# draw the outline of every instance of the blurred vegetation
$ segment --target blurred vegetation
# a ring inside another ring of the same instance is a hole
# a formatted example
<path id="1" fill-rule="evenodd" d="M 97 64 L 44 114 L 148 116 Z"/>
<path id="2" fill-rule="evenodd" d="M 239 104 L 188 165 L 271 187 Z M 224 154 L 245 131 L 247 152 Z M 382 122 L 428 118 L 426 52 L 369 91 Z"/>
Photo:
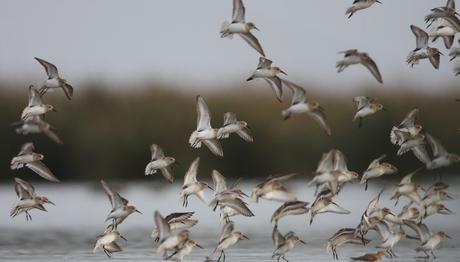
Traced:
<path id="1" fill-rule="evenodd" d="M 348 95 L 309 91 L 308 85 L 304 85 L 308 98 L 319 101 L 326 111 L 333 135 L 329 138 L 312 119 L 305 115 L 299 115 L 284 121 L 279 113 L 290 105 L 290 92 L 285 90 L 284 103 L 278 103 L 268 88 L 231 87 L 219 90 L 190 88 L 190 90 L 178 89 L 170 84 L 155 84 L 112 90 L 106 85 L 97 83 L 84 86 L 76 86 L 74 99 L 69 103 L 62 92 L 49 93 L 44 99 L 46 103 L 53 104 L 59 112 L 49 112 L 44 120 L 52 124 L 58 134 L 64 140 L 64 145 L 57 145 L 43 135 L 17 135 L 10 123 L 17 121 L 23 108 L 27 103 L 27 86 L 0 84 L 0 100 L 2 107 L 0 114 L 0 138 L 1 144 L 0 159 L 1 181 L 10 180 L 14 176 L 20 176 L 31 180 L 39 178 L 29 170 L 9 170 L 9 162 L 18 152 L 23 142 L 35 142 L 37 152 L 45 154 L 44 161 L 60 180 L 96 180 L 103 178 L 155 181 L 164 181 L 160 174 L 150 178 L 143 175 L 144 168 L 150 159 L 149 144 L 158 143 L 167 155 L 174 156 L 180 163 L 174 167 L 177 181 L 182 182 L 182 177 L 192 160 L 198 156 L 202 157 L 199 175 L 209 177 L 212 169 L 216 169 L 229 177 L 255 178 L 277 173 L 297 172 L 310 176 L 322 154 L 332 148 L 338 148 L 347 155 L 350 169 L 362 172 L 373 159 L 385 152 L 388 156 L 387 161 L 396 165 L 403 174 L 421 165 L 410 152 L 400 158 L 396 156 L 397 149 L 389 142 L 389 132 L 392 126 L 398 124 L 409 110 L 415 106 L 421 109 L 419 122 L 445 145 L 449 151 L 460 152 L 458 135 L 460 104 L 454 100 L 459 94 L 455 90 L 437 95 L 427 95 L 401 88 L 397 95 L 379 86 L 365 88 L 364 92 L 353 91 Z M 221 159 L 211 154 L 206 147 L 198 150 L 192 149 L 188 144 L 189 135 L 196 127 L 195 97 L 198 93 L 203 95 L 212 113 L 212 121 L 214 128 L 222 125 L 224 113 L 228 111 L 236 112 L 238 119 L 248 121 L 255 139 L 254 143 L 247 143 L 235 135 L 222 142 L 225 157 Z M 358 129 L 358 123 L 351 120 L 356 110 L 351 98 L 355 95 L 367 95 L 378 99 L 387 109 L 365 119 L 363 127 Z M 457 172 L 459 167 L 453 167 L 441 171 L 450 174 Z"/>

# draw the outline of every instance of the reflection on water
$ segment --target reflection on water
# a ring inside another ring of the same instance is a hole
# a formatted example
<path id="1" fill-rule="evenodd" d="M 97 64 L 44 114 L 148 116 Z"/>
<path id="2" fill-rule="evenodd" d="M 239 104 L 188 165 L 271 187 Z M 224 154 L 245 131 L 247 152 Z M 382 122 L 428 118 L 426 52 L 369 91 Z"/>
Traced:
<path id="1" fill-rule="evenodd" d="M 106 227 L 104 221 L 111 208 L 107 198 L 98 186 L 86 184 L 66 184 L 54 185 L 37 183 L 35 187 L 38 194 L 48 196 L 57 206 L 49 206 L 48 212 L 32 211 L 33 220 L 28 223 L 23 215 L 13 219 L 9 218 L 9 210 L 17 199 L 12 185 L 0 185 L 0 204 L 2 211 L 0 215 L 0 261 L 21 260 L 44 261 L 78 260 L 82 261 L 107 260 L 104 253 L 91 254 L 95 237 Z M 132 214 L 119 228 L 129 241 L 119 241 L 125 251 L 114 254 L 114 259 L 129 260 L 160 261 L 155 253 L 150 235 L 153 225 L 153 211 L 158 210 L 163 214 L 182 211 L 196 211 L 195 216 L 201 221 L 192 229 L 192 236 L 206 250 L 195 249 L 186 261 L 203 261 L 214 249 L 219 233 L 218 214 L 213 212 L 197 199 L 192 197 L 187 209 L 182 207 L 178 200 L 181 185 L 175 184 L 164 189 L 142 184 L 131 184 L 122 188 L 120 193 L 145 214 Z M 390 188 L 391 184 L 374 181 L 367 192 L 357 185 L 348 185 L 336 199 L 337 203 L 353 212 L 349 215 L 336 215 L 332 214 L 318 215 L 310 227 L 305 216 L 289 217 L 281 220 L 279 226 L 281 231 L 295 230 L 308 246 L 300 246 L 286 257 L 291 261 L 329 261 L 333 257 L 325 251 L 326 240 L 341 227 L 355 227 L 370 198 L 377 194 L 379 190 L 376 184 Z M 234 261 L 272 261 L 273 245 L 271 241 L 271 230 L 270 217 L 272 213 L 281 204 L 262 200 L 259 204 L 248 202 L 256 216 L 252 218 L 238 217 L 234 219 L 238 230 L 246 233 L 251 240 L 240 243 L 228 252 L 227 259 Z M 436 215 L 425 220 L 432 231 L 445 230 L 454 238 L 444 242 L 437 252 L 440 261 L 458 261 L 460 242 L 460 229 L 458 225 L 458 215 Z M 342 259 L 374 251 L 379 239 L 375 233 L 370 233 L 372 241 L 367 247 L 355 246 L 346 246 L 338 249 L 339 255 Z M 392 261 L 414 261 L 416 242 L 405 239 L 394 249 L 398 257 Z M 313 201 L 313 188 L 306 188 L 304 181 L 295 181 L 288 185 L 301 200 Z M 404 202 L 395 207 L 393 202 L 388 201 L 392 190 L 388 189 L 382 200 L 381 206 L 386 206 L 398 213 Z M 460 203 L 457 199 L 446 202 L 446 206 L 458 214 L 460 210 Z M 460 188 L 460 180 L 452 178 L 445 181 L 454 184 L 449 190 L 455 194 Z M 249 193 L 255 183 L 243 184 L 244 191 Z M 213 193 L 209 191 L 207 195 L 209 199 Z"/>

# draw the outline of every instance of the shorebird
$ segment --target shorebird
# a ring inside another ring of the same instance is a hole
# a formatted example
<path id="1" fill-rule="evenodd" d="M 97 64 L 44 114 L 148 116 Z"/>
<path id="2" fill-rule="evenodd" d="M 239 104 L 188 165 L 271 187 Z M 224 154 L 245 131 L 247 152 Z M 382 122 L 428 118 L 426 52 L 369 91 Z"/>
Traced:
<path id="1" fill-rule="evenodd" d="M 236 114 L 231 112 L 226 112 L 224 115 L 224 123 L 223 127 L 219 128 L 217 134 L 217 138 L 220 139 L 225 139 L 229 137 L 231 133 L 235 133 L 240 137 L 247 142 L 253 142 L 253 138 L 250 131 L 248 124 L 244 121 L 238 121 L 236 117 Z"/>
<path id="2" fill-rule="evenodd" d="M 238 35 L 242 38 L 253 48 L 260 54 L 265 57 L 265 54 L 258 40 L 251 32 L 252 29 L 259 30 L 253 22 L 245 22 L 245 8 L 243 4 L 242 0 L 233 0 L 232 22 L 224 21 L 222 25 L 220 33 L 221 33 L 221 38 L 227 37 L 232 38 L 234 34 Z"/>
<path id="3" fill-rule="evenodd" d="M 264 57 L 260 57 L 258 65 L 256 69 L 249 78 L 246 79 L 246 81 L 250 81 L 256 78 L 261 78 L 265 80 L 270 86 L 279 102 L 282 102 L 282 94 L 283 92 L 282 87 L 282 83 L 281 79 L 276 75 L 280 73 L 287 75 L 285 72 L 278 67 L 272 65 L 272 61 Z"/>
<path id="4" fill-rule="evenodd" d="M 406 235 L 404 231 L 401 227 L 400 230 L 396 232 L 394 232 L 386 222 L 380 221 L 382 222 L 377 223 L 375 227 L 382 239 L 382 242 L 378 245 L 375 247 L 385 249 L 385 252 L 388 254 L 390 258 L 397 257 L 393 250 L 393 247 Z"/>
<path id="5" fill-rule="evenodd" d="M 430 255 L 426 252 L 430 251 L 433 258 L 437 258 L 436 257 L 433 251 L 440 243 L 444 238 L 452 238 L 442 231 L 436 233 L 432 233 L 425 224 L 421 223 L 417 224 L 412 221 L 406 221 L 406 219 L 403 223 L 415 231 L 418 237 L 407 237 L 410 238 L 414 238 L 420 240 L 421 245 L 415 249 L 417 253 L 418 252 L 423 251 L 428 259 Z"/>
<path id="6" fill-rule="evenodd" d="M 411 147 L 409 145 L 414 142 L 413 139 L 414 137 L 416 141 L 421 142 L 425 136 L 422 133 L 423 128 L 420 124 L 416 124 L 416 120 L 420 110 L 418 108 L 414 108 L 407 113 L 405 117 L 398 126 L 393 126 L 390 133 L 390 140 L 392 144 L 400 146 L 401 153 L 405 150 L 404 148 L 410 148 L 415 157 L 425 165 L 431 161 L 427 151 L 423 143 L 416 144 Z M 401 147 L 404 143 L 403 150 Z"/>
<path id="7" fill-rule="evenodd" d="M 180 247 L 169 256 L 165 258 L 165 260 L 169 260 L 172 259 L 176 261 L 181 262 L 185 256 L 186 256 L 191 253 L 192 249 L 195 247 L 197 247 L 202 249 L 204 248 L 200 245 L 196 243 L 196 241 L 189 239 L 183 243 L 181 247 Z"/>
<path id="8" fill-rule="evenodd" d="M 211 258 L 215 256 L 215 255 L 219 253 L 220 254 L 217 261 L 225 261 L 226 258 L 225 251 L 229 248 L 233 246 L 241 240 L 246 239 L 250 239 L 242 233 L 237 231 L 235 231 L 233 222 L 229 222 L 224 225 L 221 232 L 220 239 L 220 240 L 217 246 L 210 257 Z"/>
<path id="9" fill-rule="evenodd" d="M 26 108 L 22 111 L 21 118 L 23 120 L 25 120 L 31 117 L 36 116 L 42 115 L 50 111 L 56 111 L 56 109 L 51 105 L 47 104 L 43 104 L 43 103 L 40 96 L 38 92 L 34 87 L 35 86 L 31 85 L 29 87 L 29 95 L 28 104 Z"/>
<path id="10" fill-rule="evenodd" d="M 344 54 L 344 59 L 337 62 L 336 65 L 337 70 L 338 68 L 338 73 L 342 72 L 344 69 L 351 65 L 360 64 L 366 67 L 371 73 L 379 83 L 383 83 L 382 77 L 380 73 L 376 63 L 374 61 L 368 54 L 364 52 L 360 52 L 356 49 L 351 49 L 339 52 L 339 54 Z"/>
<path id="11" fill-rule="evenodd" d="M 420 212 L 418 209 L 418 208 L 413 207 L 409 207 L 405 206 L 407 207 L 403 207 L 402 211 L 398 214 L 398 218 L 402 220 L 403 222 L 403 220 L 418 221 L 420 217 Z"/>
<path id="12" fill-rule="evenodd" d="M 440 203 L 433 203 L 435 204 L 426 205 L 422 205 L 420 209 L 421 214 L 421 218 L 425 219 L 426 218 L 429 216 L 436 214 L 441 214 L 446 215 L 455 214 L 451 210 L 447 208 L 444 204 Z"/>
<path id="13" fill-rule="evenodd" d="M 121 238 L 126 241 L 128 240 L 123 236 L 122 236 L 120 232 L 116 231 L 117 230 L 106 229 L 106 231 L 101 235 L 97 238 L 94 249 L 93 248 L 93 252 L 94 254 L 97 250 L 102 249 L 106 255 L 110 258 L 112 254 L 112 253 L 121 251 L 121 247 L 116 243 L 117 238 Z"/>
<path id="14" fill-rule="evenodd" d="M 282 111 L 281 115 L 285 120 L 290 118 L 294 114 L 303 114 L 305 113 L 315 120 L 325 132 L 329 135 L 331 135 L 331 130 L 326 122 L 326 118 L 325 111 L 318 102 L 314 101 L 307 101 L 305 94 L 305 89 L 291 82 L 286 80 L 281 80 L 287 87 L 291 89 L 293 95 L 290 107 Z"/>
<path id="15" fill-rule="evenodd" d="M 338 260 L 337 247 L 342 246 L 340 245 L 348 244 L 365 245 L 369 243 L 371 241 L 368 239 L 362 238 L 356 235 L 356 229 L 352 228 L 343 228 L 339 230 L 332 236 L 332 237 L 328 239 L 326 248 L 327 252 L 332 252 L 333 256 L 334 259 Z"/>
<path id="16" fill-rule="evenodd" d="M 332 201 L 332 195 L 327 193 L 329 192 L 326 190 L 319 194 L 316 198 L 314 202 L 312 203 L 308 212 L 310 215 L 310 219 L 309 224 L 311 225 L 315 216 L 318 214 L 325 213 L 346 214 L 350 214 L 351 212 L 340 206 L 336 203 Z"/>
<path id="17" fill-rule="evenodd" d="M 138 209 L 137 211 L 136 206 L 128 205 L 129 201 L 121 196 L 118 192 L 114 191 L 104 180 L 100 180 L 101 184 L 104 191 L 107 195 L 111 204 L 112 209 L 106 219 L 106 221 L 112 220 L 113 221 L 109 228 L 116 230 L 119 224 L 120 224 L 130 215 L 135 212 L 142 214 Z"/>
<path id="18" fill-rule="evenodd" d="M 297 174 L 289 174 L 285 175 L 276 176 L 270 175 L 264 182 L 256 186 L 254 190 L 251 195 L 252 200 L 257 203 L 259 198 L 276 201 L 283 202 L 287 202 L 296 201 L 297 197 L 292 193 L 287 190 L 281 182 L 284 181 L 296 175 Z"/>
<path id="19" fill-rule="evenodd" d="M 419 63 L 419 60 L 424 59 L 428 59 L 432 65 L 435 69 L 439 69 L 440 57 L 442 54 L 437 48 L 433 48 L 428 46 L 428 42 L 430 35 L 422 29 L 414 25 L 410 25 L 411 30 L 416 38 L 416 48 L 408 54 L 406 61 L 411 67 Z"/>
<path id="20" fill-rule="evenodd" d="M 157 253 L 163 258 L 165 259 L 168 257 L 166 252 L 170 250 L 174 250 L 176 251 L 180 249 L 183 245 L 189 238 L 189 230 L 181 230 L 175 232 L 171 231 L 170 224 L 161 215 L 158 211 L 154 211 L 154 219 L 156 226 L 158 230 L 159 238 L 159 245 L 157 249 Z"/>
<path id="21" fill-rule="evenodd" d="M 306 245 L 306 243 L 298 237 L 295 233 L 291 231 L 284 235 L 283 235 L 279 232 L 278 227 L 279 226 L 275 225 L 272 232 L 272 238 L 275 248 L 274 253 L 273 251 L 272 258 L 273 258 L 277 257 L 277 261 L 281 261 L 279 260 L 282 259 L 287 262 L 289 261 L 285 258 L 286 253 L 293 249 L 299 243 Z"/>
<path id="22" fill-rule="evenodd" d="M 202 97 L 199 94 L 196 98 L 197 118 L 197 128 L 191 135 L 189 139 L 189 143 L 192 148 L 200 148 L 202 143 L 204 143 L 212 153 L 218 156 L 223 157 L 223 151 L 221 146 L 217 138 L 218 129 L 211 127 L 211 119 L 210 112 L 206 103 Z"/>
<path id="23" fill-rule="evenodd" d="M 300 215 L 307 214 L 309 210 L 310 209 L 306 206 L 310 203 L 302 201 L 301 201 L 293 201 L 291 202 L 287 202 L 280 206 L 273 214 L 271 218 L 271 223 L 277 226 L 279 220 L 284 217 L 286 216 L 293 215 Z"/>
<path id="24" fill-rule="evenodd" d="M 40 90 L 40 95 L 42 96 L 50 89 L 52 89 L 61 88 L 64 92 L 66 96 L 70 101 L 73 95 L 73 88 L 69 83 L 68 85 L 67 81 L 59 76 L 57 67 L 53 64 L 49 62 L 39 58 L 35 57 L 35 58 L 44 68 L 47 74 L 48 78 L 44 83 L 43 87 Z"/>
<path id="25" fill-rule="evenodd" d="M 447 167 L 453 164 L 460 162 L 460 156 L 456 154 L 450 153 L 442 146 L 440 142 L 431 135 L 427 133 L 425 134 L 427 139 L 427 140 L 431 147 L 433 153 L 433 157 L 435 157 L 430 162 L 426 164 L 426 168 L 430 170 L 436 169 L 438 168 Z"/>
<path id="26" fill-rule="evenodd" d="M 44 206 L 44 204 L 49 204 L 56 205 L 47 198 L 48 197 L 39 196 L 35 193 L 35 189 L 32 184 L 23 180 L 19 178 L 14 178 L 15 182 L 15 191 L 19 199 L 19 200 L 10 212 L 10 216 L 14 217 L 24 212 L 26 216 L 26 220 L 32 220 L 32 216 L 30 215 L 29 211 L 33 209 L 38 209 L 43 211 L 47 211 Z"/>
<path id="27" fill-rule="evenodd" d="M 371 7 L 374 3 L 378 3 L 380 4 L 382 3 L 378 0 L 354 0 L 353 5 L 347 9 L 345 14 L 348 15 L 348 18 L 351 18 L 355 12 Z"/>
<path id="28" fill-rule="evenodd" d="M 40 176 L 45 179 L 54 182 L 59 182 L 59 180 L 43 162 L 40 161 L 44 159 L 44 155 L 33 152 L 35 149 L 34 144 L 30 142 L 22 145 L 21 149 L 17 156 L 13 157 L 11 161 L 10 166 L 11 170 L 16 170 L 21 168 L 26 167 L 33 171 Z"/>
<path id="29" fill-rule="evenodd" d="M 453 200 L 454 198 L 446 191 L 441 190 L 428 193 L 429 190 L 428 189 L 422 200 L 423 204 L 423 205 L 428 206 L 434 204 L 439 204 L 446 200 Z"/>
<path id="30" fill-rule="evenodd" d="M 52 131 L 52 128 L 50 124 L 44 121 L 39 117 L 41 116 L 31 116 L 21 121 L 11 124 L 14 126 L 20 126 L 15 129 L 16 133 L 23 135 L 34 134 L 42 133 L 49 137 L 50 139 L 58 144 L 63 144 L 62 140 L 57 136 L 57 134 Z"/>
<path id="31" fill-rule="evenodd" d="M 363 118 L 376 113 L 379 111 L 384 110 L 385 110 L 382 104 L 378 103 L 375 99 L 364 96 L 358 96 L 353 98 L 353 102 L 355 102 L 357 109 L 357 110 L 354 116 L 353 120 L 354 122 L 357 118 L 359 121 L 358 127 L 362 127 Z"/>
<path id="32" fill-rule="evenodd" d="M 197 173 L 199 165 L 200 158 L 198 156 L 192 163 L 186 173 L 184 177 L 184 181 L 181 193 L 180 194 L 180 200 L 185 208 L 188 206 L 188 197 L 191 195 L 195 195 L 202 201 L 206 204 L 206 200 L 203 191 L 206 187 L 212 190 L 215 190 L 209 186 L 207 182 L 197 180 Z"/>
<path id="33" fill-rule="evenodd" d="M 376 253 L 369 253 L 362 256 L 356 257 L 351 257 L 352 260 L 357 261 L 377 262 L 381 262 L 385 254 L 383 251 L 380 251 Z"/>
<path id="34" fill-rule="evenodd" d="M 162 174 L 167 181 L 171 183 L 173 183 L 174 179 L 174 175 L 171 168 L 171 165 L 175 163 L 175 158 L 171 157 L 166 157 L 161 147 L 155 144 L 150 145 L 151 155 L 151 160 L 147 165 L 145 169 L 145 175 L 150 175 L 154 174 L 158 171 L 156 170 L 161 170 Z"/>
<path id="35" fill-rule="evenodd" d="M 309 186 L 315 184 L 317 189 L 320 185 L 325 185 L 329 188 L 333 195 L 338 193 L 342 185 L 359 177 L 359 174 L 355 172 L 348 169 L 345 155 L 339 150 L 333 149 L 327 153 L 323 154 L 316 171 L 314 172 L 315 176 L 307 185 Z M 317 190 L 314 190 L 316 195 Z"/>
<path id="36" fill-rule="evenodd" d="M 427 189 L 426 190 L 426 195 L 430 195 L 440 191 L 444 191 L 448 189 L 449 187 L 449 185 L 441 181 L 438 181 L 433 184 Z"/>
<path id="37" fill-rule="evenodd" d="M 387 156 L 384 154 L 379 157 L 371 162 L 367 169 L 364 173 L 361 179 L 360 184 L 364 184 L 365 182 L 365 190 L 367 190 L 368 186 L 368 180 L 373 178 L 377 178 L 384 175 L 395 174 L 398 170 L 396 167 L 391 164 L 386 162 L 382 163 L 380 162 Z"/>
<path id="38" fill-rule="evenodd" d="M 404 196 L 410 199 L 410 204 L 406 205 L 409 206 L 413 203 L 421 204 L 422 200 L 419 194 L 418 193 L 418 189 L 420 188 L 420 184 L 418 183 L 412 182 L 412 178 L 420 169 L 420 168 L 403 177 L 403 178 L 398 185 L 397 185 L 392 197 L 391 196 L 390 200 L 396 200 L 395 205 L 395 207 L 398 203 L 400 196 Z"/>
<path id="39" fill-rule="evenodd" d="M 198 223 L 198 220 L 190 218 L 193 216 L 194 212 L 178 212 L 176 213 L 172 213 L 166 216 L 164 219 L 169 226 L 170 230 L 173 234 L 184 230 L 188 230 L 194 226 Z M 157 228 L 156 226 L 151 235 L 155 242 L 157 242 L 160 240 L 160 236 L 158 226 Z"/>
<path id="40" fill-rule="evenodd" d="M 425 16 L 425 23 L 429 23 L 429 27 L 435 20 L 441 19 L 442 23 L 432 31 L 432 35 L 439 37 L 439 36 L 443 37 L 445 44 L 447 49 L 450 49 L 454 39 L 456 33 L 460 32 L 460 20 L 456 15 L 455 6 L 453 10 L 448 7 L 440 8 L 435 8 L 431 10 L 433 12 Z"/>

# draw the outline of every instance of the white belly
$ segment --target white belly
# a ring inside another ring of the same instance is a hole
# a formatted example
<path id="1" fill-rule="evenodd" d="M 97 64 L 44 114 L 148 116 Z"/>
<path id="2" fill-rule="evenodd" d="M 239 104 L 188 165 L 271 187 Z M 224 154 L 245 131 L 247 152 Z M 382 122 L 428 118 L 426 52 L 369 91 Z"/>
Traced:
<path id="1" fill-rule="evenodd" d="M 246 25 L 242 23 L 233 23 L 228 26 L 228 31 L 231 33 L 244 33 L 248 32 Z"/>
<path id="2" fill-rule="evenodd" d="M 197 132 L 197 138 L 201 140 L 214 139 L 216 138 L 216 133 L 214 129 L 207 129 L 205 130 L 204 130 Z"/>
<path id="3" fill-rule="evenodd" d="M 267 69 L 258 69 L 254 72 L 253 77 L 256 78 L 260 78 L 273 77 L 276 75 L 271 71 L 273 70 Z"/>
<path id="4" fill-rule="evenodd" d="M 45 86 L 48 88 L 58 88 L 60 87 L 60 83 L 59 83 L 58 79 L 54 78 L 50 79 L 47 79 L 45 82 Z"/>

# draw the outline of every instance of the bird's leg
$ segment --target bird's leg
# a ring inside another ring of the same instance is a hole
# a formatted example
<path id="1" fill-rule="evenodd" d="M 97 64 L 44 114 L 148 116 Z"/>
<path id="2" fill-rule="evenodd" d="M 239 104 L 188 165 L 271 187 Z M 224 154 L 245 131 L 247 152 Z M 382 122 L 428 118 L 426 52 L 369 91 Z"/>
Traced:
<path id="1" fill-rule="evenodd" d="M 223 262 L 225 262 L 226 258 L 225 252 L 223 251 L 222 250 L 223 256 Z"/>
<path id="2" fill-rule="evenodd" d="M 111 253 L 112 252 L 108 251 L 104 246 L 102 247 L 104 252 L 107 256 L 107 257 L 111 258 Z"/>
<path id="3" fill-rule="evenodd" d="M 219 203 L 220 202 L 216 201 L 216 204 L 214 208 L 213 209 L 214 212 L 217 208 Z"/>
<path id="4" fill-rule="evenodd" d="M 315 189 L 314 196 L 316 196 L 318 191 L 319 186 L 320 185 L 316 184 Z"/>
<path id="5" fill-rule="evenodd" d="M 367 191 L 368 187 L 368 180 L 366 180 L 365 187 L 365 191 Z"/>
<path id="6" fill-rule="evenodd" d="M 281 255 L 279 255 L 277 259 L 277 262 L 279 262 L 280 258 L 281 260 Z"/>
<path id="7" fill-rule="evenodd" d="M 426 256 L 423 258 L 429 258 L 430 257 L 428 253 L 426 251 L 422 251 L 424 252 Z"/>
<path id="8" fill-rule="evenodd" d="M 390 248 L 390 251 L 393 257 L 396 258 L 397 257 L 393 250 Z"/>
<path id="9" fill-rule="evenodd" d="M 392 258 L 392 256 L 388 249 L 386 250 L 385 251 L 385 256 L 389 258 Z"/>
<path id="10" fill-rule="evenodd" d="M 285 257 L 283 254 L 282 258 L 285 262 L 289 262 Z"/>
<path id="11" fill-rule="evenodd" d="M 219 262 L 221 260 L 222 254 L 223 251 L 222 250 L 219 256 L 217 261 Z"/>
<path id="12" fill-rule="evenodd" d="M 436 259 L 436 255 L 434 253 L 432 249 L 431 252 L 431 253 L 434 259 Z"/>

